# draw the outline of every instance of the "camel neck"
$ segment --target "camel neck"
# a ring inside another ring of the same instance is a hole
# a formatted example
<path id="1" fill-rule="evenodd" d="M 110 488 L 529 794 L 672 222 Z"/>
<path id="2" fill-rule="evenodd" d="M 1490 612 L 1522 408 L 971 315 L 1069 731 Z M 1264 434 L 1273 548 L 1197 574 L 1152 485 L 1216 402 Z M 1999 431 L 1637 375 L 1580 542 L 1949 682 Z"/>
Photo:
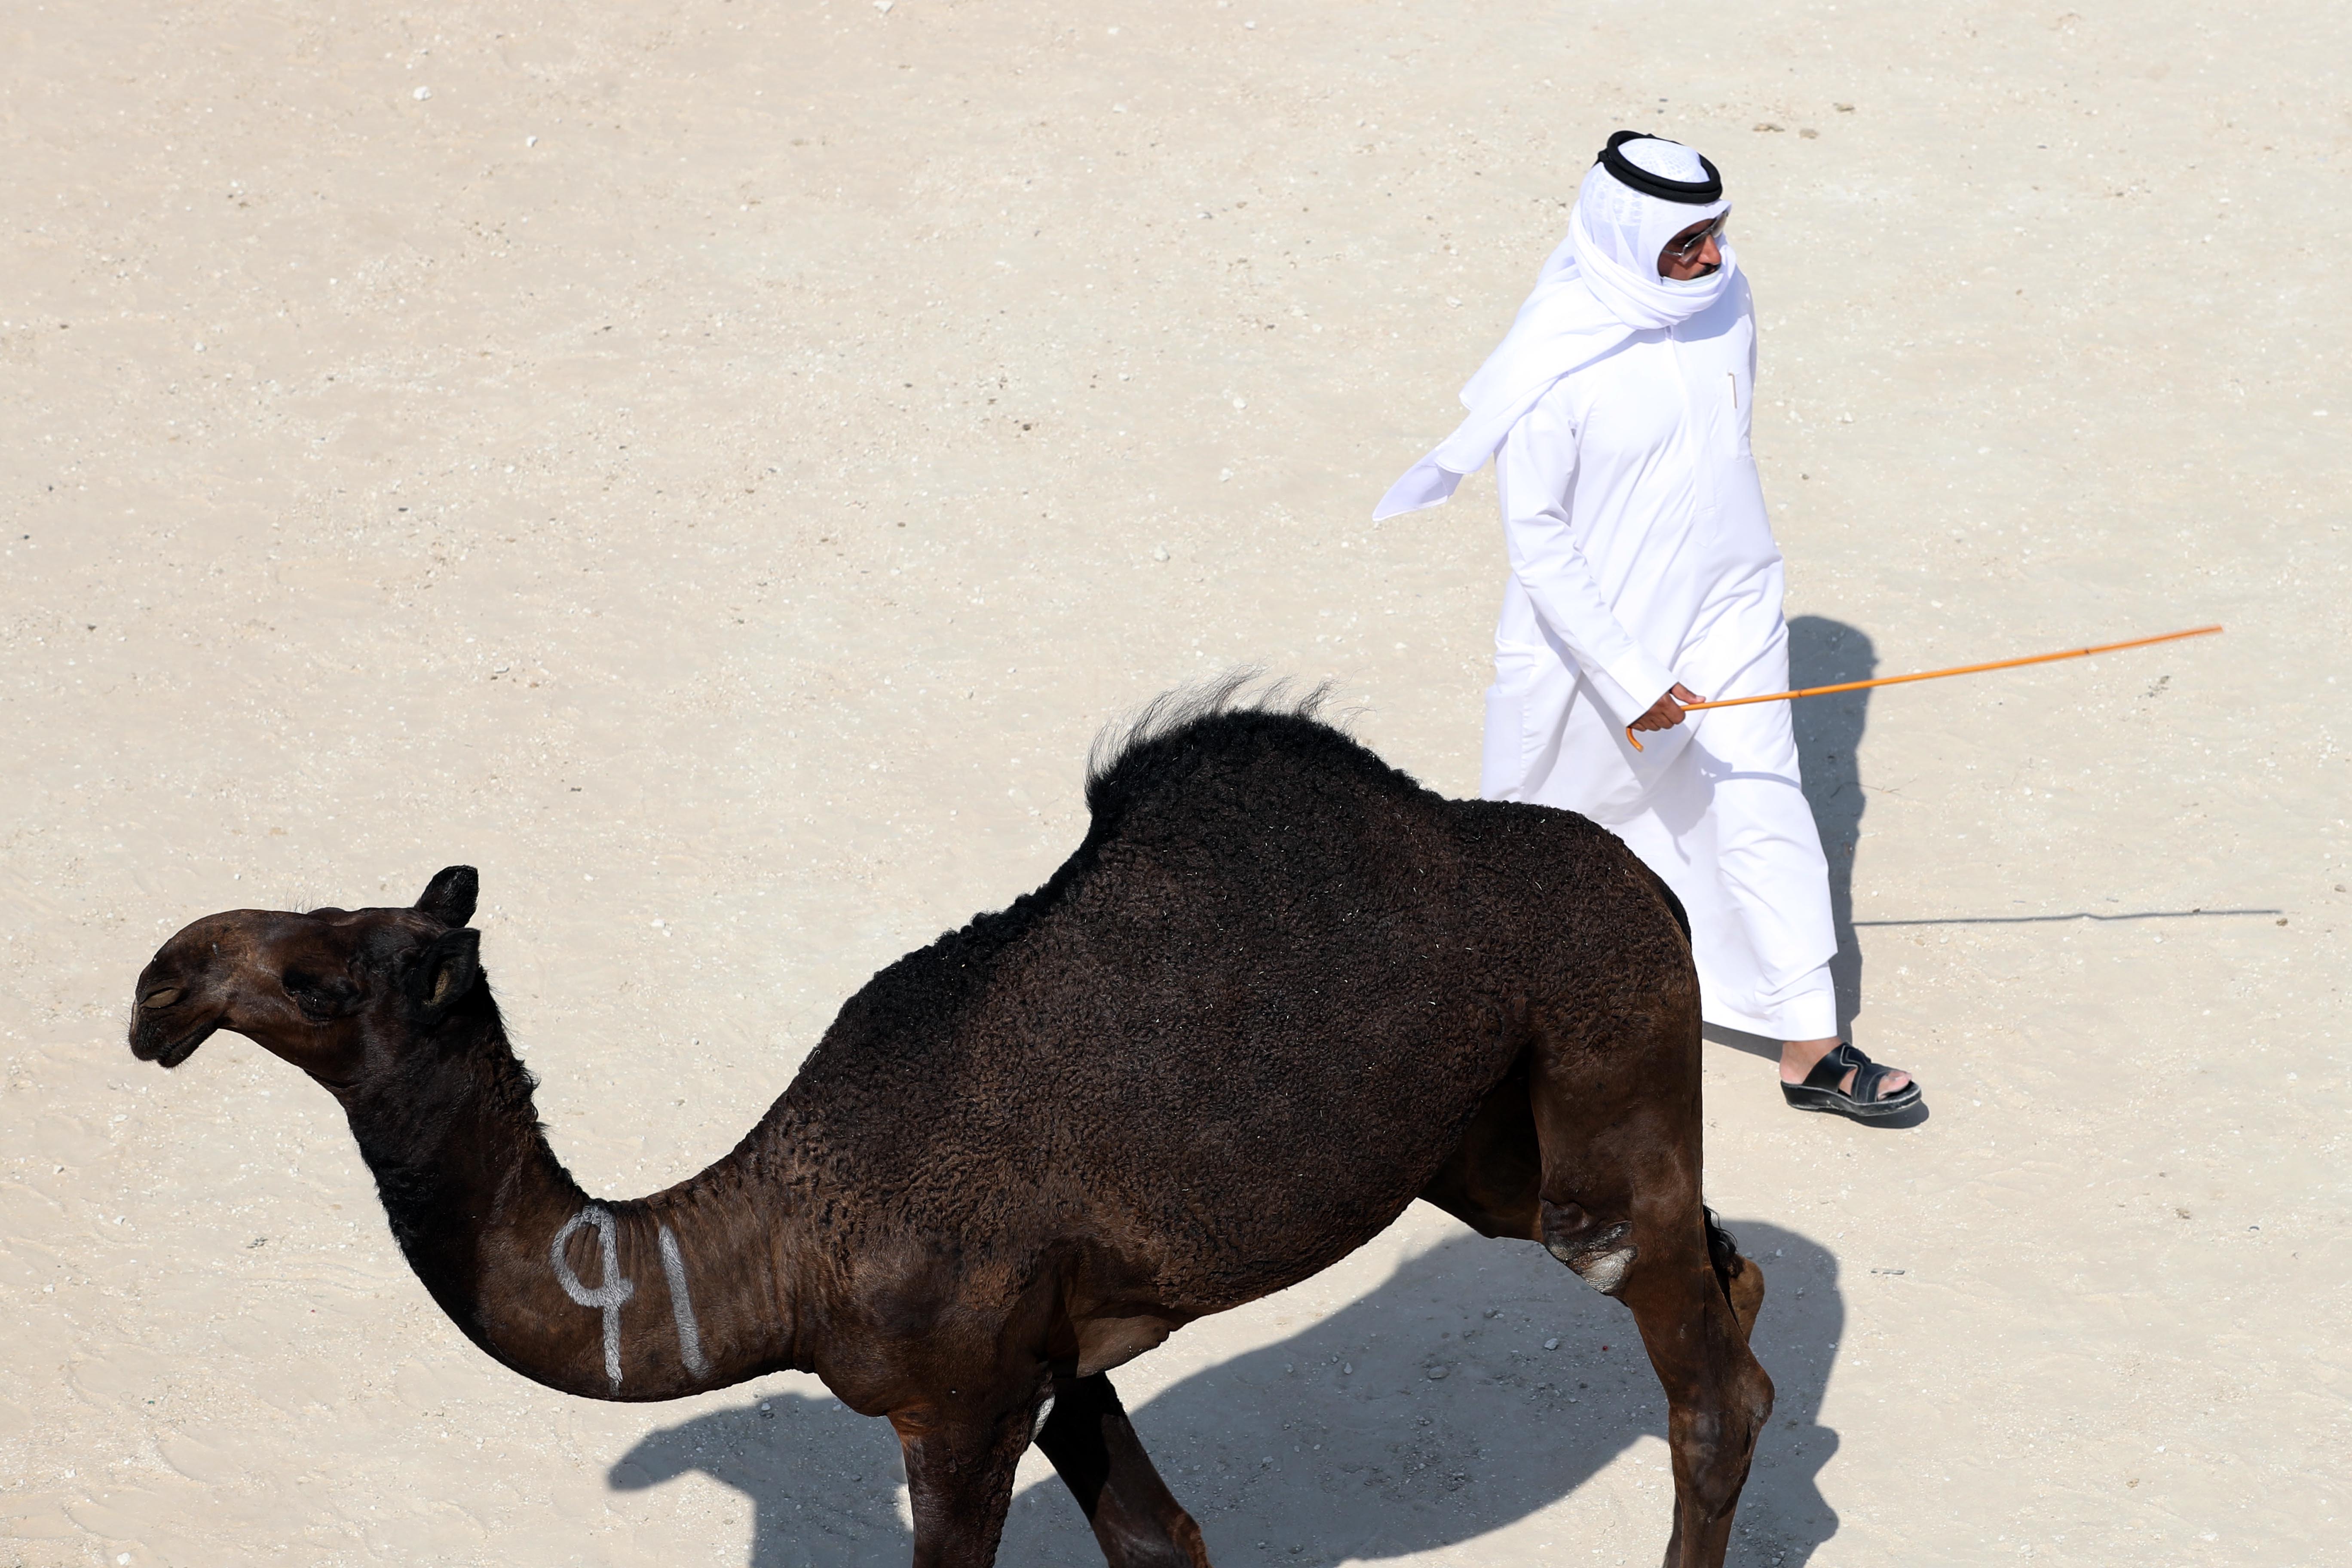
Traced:
<path id="1" fill-rule="evenodd" d="M 591 1199 L 550 1150 L 532 1102 L 533 1079 L 512 1052 L 484 983 L 469 1005 L 446 1021 L 433 1040 L 408 1040 L 341 1097 L 397 1242 L 436 1301 L 478 1347 L 509 1367 L 551 1386 L 586 1396 L 628 1400 L 668 1398 L 728 1384 L 791 1364 L 776 1352 L 793 1338 L 782 1244 L 761 1205 L 747 1200 L 742 1148 L 692 1179 L 643 1199 Z"/>

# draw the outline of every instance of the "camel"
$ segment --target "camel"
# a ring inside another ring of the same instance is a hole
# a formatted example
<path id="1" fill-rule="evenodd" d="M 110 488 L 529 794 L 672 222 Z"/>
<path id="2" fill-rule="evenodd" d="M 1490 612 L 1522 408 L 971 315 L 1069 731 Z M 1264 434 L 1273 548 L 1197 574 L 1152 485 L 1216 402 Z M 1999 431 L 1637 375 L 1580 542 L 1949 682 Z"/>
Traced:
<path id="1" fill-rule="evenodd" d="M 555 1390 L 602 1400 L 667 1400 L 790 1369 L 813 1373 L 849 1408 L 890 1421 L 903 1447 L 918 1568 L 982 1568 L 993 1561 L 1020 1456 L 1034 1441 L 1068 1485 L 1114 1568 L 1209 1564 L 1203 1535 L 1153 1468 L 1107 1374 L 1192 1321 L 1280 1290 L 1339 1261 L 1422 1197 L 1487 1237 L 1528 1239 L 1630 1310 L 1667 1399 L 1675 1490 L 1670 1568 L 1719 1568 L 1772 1386 L 1747 1346 L 1764 1282 L 1702 1204 L 1699 996 L 1679 905 L 1615 837 L 1572 813 L 1436 795 L 1315 716 L 1315 702 L 1238 704 L 1221 688 L 1163 698 L 1090 758 L 1085 840 L 1043 887 L 887 966 L 848 1001 L 779 1100 L 730 1153 L 693 1178 L 642 1199 L 591 1199 L 552 1156 L 480 963 L 473 868 L 442 869 L 412 908 L 219 912 L 173 936 L 139 977 L 129 1045 L 138 1058 L 176 1068 L 217 1028 L 239 1033 L 309 1073 L 341 1103 L 399 1247 L 432 1298 L 489 1357 Z"/>

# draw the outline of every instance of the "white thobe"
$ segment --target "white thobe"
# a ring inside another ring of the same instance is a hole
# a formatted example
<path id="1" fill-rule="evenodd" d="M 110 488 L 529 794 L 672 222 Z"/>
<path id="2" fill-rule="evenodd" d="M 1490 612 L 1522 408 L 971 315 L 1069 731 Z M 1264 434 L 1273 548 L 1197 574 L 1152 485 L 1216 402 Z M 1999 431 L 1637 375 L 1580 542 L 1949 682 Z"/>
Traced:
<path id="1" fill-rule="evenodd" d="M 1676 680 L 1706 699 L 1758 694 L 1788 689 L 1782 569 L 1748 442 L 1756 335 L 1744 279 L 1716 304 L 1678 325 L 1639 332 L 1613 353 L 1561 379 L 1514 426 L 1496 463 L 1511 572 L 1496 631 L 1496 679 L 1488 691 L 1482 794 L 1578 811 L 1613 831 L 1675 890 L 1689 915 L 1706 1020 L 1781 1040 L 1823 1038 L 1838 1033 L 1828 962 L 1836 952 L 1824 856 L 1801 784 L 1788 703 L 1705 710 L 1670 731 L 1644 732 L 1637 752 L 1623 731 Z"/>

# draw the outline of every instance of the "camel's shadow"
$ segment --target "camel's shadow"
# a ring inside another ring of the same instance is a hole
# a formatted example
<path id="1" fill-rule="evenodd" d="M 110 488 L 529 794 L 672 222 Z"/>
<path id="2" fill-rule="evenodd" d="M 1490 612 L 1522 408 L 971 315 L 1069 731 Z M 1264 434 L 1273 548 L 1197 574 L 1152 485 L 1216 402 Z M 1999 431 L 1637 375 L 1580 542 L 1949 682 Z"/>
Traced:
<path id="1" fill-rule="evenodd" d="M 1198 1373 L 1130 1409 L 1139 1435 L 1222 1563 L 1269 1561 L 1316 1568 L 1450 1547 L 1520 1521 L 1569 1495 L 1643 1436 L 1664 1438 L 1664 1400 L 1622 1308 L 1581 1288 L 1538 1247 L 1460 1237 L 1407 1262 L 1377 1290 L 1288 1338 Z M 642 1490 L 697 1469 L 750 1497 L 756 1510 L 749 1568 L 902 1568 L 912 1553 L 899 1499 L 903 1472 L 888 1426 L 854 1415 L 828 1397 L 782 1392 L 647 1435 L 609 1470 L 614 1490 Z M 1766 1268 L 1770 1291 L 1755 1348 L 1777 1384 L 1777 1409 L 1745 1494 L 1731 1562 L 1797 1568 L 1837 1527 L 1813 1480 L 1838 1442 L 1815 1418 L 1844 1321 L 1835 1258 L 1816 1243 L 1771 1225 L 1733 1226 Z M 1050 1475 L 1015 1497 L 999 1561 L 1090 1568 L 1103 1558 L 1073 1500 Z M 1661 1545 L 1669 1524 L 1670 1486 L 1662 1471 L 1643 1482 Z"/>

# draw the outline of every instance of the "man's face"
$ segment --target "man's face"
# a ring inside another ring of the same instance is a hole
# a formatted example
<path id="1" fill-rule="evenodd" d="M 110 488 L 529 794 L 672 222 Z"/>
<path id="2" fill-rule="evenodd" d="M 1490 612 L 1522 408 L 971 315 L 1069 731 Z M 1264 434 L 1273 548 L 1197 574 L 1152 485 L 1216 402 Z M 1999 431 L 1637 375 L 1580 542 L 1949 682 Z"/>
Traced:
<path id="1" fill-rule="evenodd" d="M 1717 240 L 1724 224 L 1723 216 L 1692 224 L 1678 233 L 1664 247 L 1657 261 L 1660 277 L 1674 280 L 1689 280 L 1710 275 L 1720 268 L 1722 258 Z"/>

